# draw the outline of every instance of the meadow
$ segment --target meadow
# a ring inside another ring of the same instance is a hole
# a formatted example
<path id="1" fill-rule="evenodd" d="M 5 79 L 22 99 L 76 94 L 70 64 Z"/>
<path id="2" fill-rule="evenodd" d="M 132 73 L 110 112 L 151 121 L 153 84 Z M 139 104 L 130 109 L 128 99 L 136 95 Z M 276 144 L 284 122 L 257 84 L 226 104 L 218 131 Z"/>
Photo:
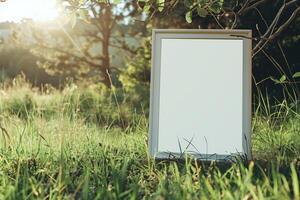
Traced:
<path id="1" fill-rule="evenodd" d="M 155 160 L 149 156 L 147 143 L 148 125 L 147 108 L 139 108 L 127 99 L 125 94 L 121 91 L 114 90 L 109 91 L 101 86 L 91 86 L 86 89 L 71 84 L 61 91 L 48 87 L 38 90 L 22 79 L 17 79 L 13 82 L 0 85 L 0 199 L 242 199 L 246 200 L 255 199 L 300 199 L 299 179 L 300 175 L 300 113 L 297 108 L 297 101 L 290 101 L 286 100 L 272 105 L 267 97 L 256 98 L 253 113 L 253 132 L 252 139 L 253 161 L 249 162 L 240 161 L 231 163 L 199 162 L 188 156 L 182 160 Z"/>

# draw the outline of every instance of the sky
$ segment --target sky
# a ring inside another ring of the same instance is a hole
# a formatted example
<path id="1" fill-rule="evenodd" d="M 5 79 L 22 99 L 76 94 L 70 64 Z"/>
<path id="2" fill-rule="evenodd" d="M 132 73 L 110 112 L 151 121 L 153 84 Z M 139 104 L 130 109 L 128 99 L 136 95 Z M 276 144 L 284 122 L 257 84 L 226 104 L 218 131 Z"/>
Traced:
<path id="1" fill-rule="evenodd" d="M 55 5 L 56 5 L 56 0 L 8 0 L 5 2 L 0 2 L 0 22 L 10 21 L 11 22 L 20 22 L 23 18 L 28 18 L 32 19 L 36 21 L 45 21 L 52 20 L 56 18 L 58 14 L 58 12 Z"/>

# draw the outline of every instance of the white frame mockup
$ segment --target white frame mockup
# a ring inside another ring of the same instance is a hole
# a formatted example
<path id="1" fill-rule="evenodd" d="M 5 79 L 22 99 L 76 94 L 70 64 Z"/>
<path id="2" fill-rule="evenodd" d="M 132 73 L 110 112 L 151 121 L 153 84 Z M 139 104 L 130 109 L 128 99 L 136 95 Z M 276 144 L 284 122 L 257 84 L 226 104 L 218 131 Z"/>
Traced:
<path id="1" fill-rule="evenodd" d="M 212 30 L 190 29 L 154 29 L 152 33 L 152 60 L 151 83 L 150 115 L 149 134 L 149 151 L 152 156 L 156 158 L 177 158 L 182 157 L 182 152 L 158 152 L 159 123 L 160 101 L 160 75 L 161 71 L 162 39 L 218 39 L 243 40 L 243 54 L 242 84 L 243 82 L 242 91 L 243 96 L 242 99 L 242 117 L 243 115 L 242 124 L 243 133 L 241 133 L 243 138 L 242 145 L 243 151 L 241 156 L 249 160 L 252 158 L 251 151 L 251 94 L 252 58 L 251 54 L 252 44 L 251 40 L 252 34 L 252 30 Z M 218 154 L 211 155 L 203 153 L 199 154 L 194 154 L 194 156 L 202 160 L 221 160 L 232 159 L 233 155 L 216 155 Z"/>

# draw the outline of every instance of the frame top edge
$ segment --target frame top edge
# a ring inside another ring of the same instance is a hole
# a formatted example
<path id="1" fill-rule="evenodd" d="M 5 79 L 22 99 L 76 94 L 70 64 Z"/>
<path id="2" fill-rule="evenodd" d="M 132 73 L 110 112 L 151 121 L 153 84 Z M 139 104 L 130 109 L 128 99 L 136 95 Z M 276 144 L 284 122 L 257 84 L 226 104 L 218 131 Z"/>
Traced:
<path id="1" fill-rule="evenodd" d="M 152 29 L 152 33 L 155 34 L 163 33 L 174 34 L 181 34 L 185 33 L 200 34 L 235 34 L 250 35 L 252 34 L 252 30 L 250 29 L 234 29 L 230 30 L 228 29 Z"/>

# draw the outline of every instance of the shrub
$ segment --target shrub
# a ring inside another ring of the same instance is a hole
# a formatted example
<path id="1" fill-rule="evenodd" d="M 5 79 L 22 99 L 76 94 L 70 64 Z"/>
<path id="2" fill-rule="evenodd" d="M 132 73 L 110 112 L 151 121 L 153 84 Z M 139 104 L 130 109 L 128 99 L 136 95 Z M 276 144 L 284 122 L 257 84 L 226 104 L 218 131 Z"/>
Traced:
<path id="1" fill-rule="evenodd" d="M 123 86 L 125 91 L 129 97 L 127 101 L 131 103 L 133 107 L 139 111 L 146 111 L 147 114 L 149 109 L 144 109 L 149 107 L 150 76 L 151 74 L 151 47 L 150 38 L 147 38 L 144 42 L 143 46 L 138 49 L 136 57 L 128 62 L 125 70 L 121 73 L 119 78 Z"/>
<path id="2" fill-rule="evenodd" d="M 16 80 L 13 84 L 0 87 L 3 94 L 0 99 L 0 111 L 17 116 L 22 119 L 28 119 L 33 116 L 43 118 L 48 120 L 52 118 L 62 117 L 66 117 L 71 120 L 81 119 L 86 123 L 90 123 L 95 125 L 109 127 L 113 126 L 117 127 L 126 128 L 130 125 L 135 124 L 136 118 L 141 115 L 142 112 L 139 113 L 133 103 L 133 96 L 128 93 L 124 92 L 123 88 L 114 88 L 110 89 L 100 84 L 95 84 L 88 87 L 79 87 L 74 84 L 71 84 L 65 87 L 63 91 L 52 89 L 46 92 L 32 87 L 28 84 L 26 84 L 25 79 L 21 79 L 24 84 L 21 84 L 20 80 Z"/>
<path id="3" fill-rule="evenodd" d="M 4 104 L 4 111 L 8 112 L 10 114 L 18 116 L 20 118 L 24 119 L 28 119 L 33 115 L 36 113 L 36 109 L 37 105 L 35 101 L 34 102 L 33 97 L 28 94 L 24 95 L 26 96 L 20 97 L 13 97 L 15 98 L 5 100 L 3 104 Z"/>
<path id="4" fill-rule="evenodd" d="M 64 114 L 70 118 L 70 119 L 81 118 L 87 123 L 94 123 L 98 125 L 105 126 L 118 126 L 124 128 L 130 123 L 132 117 L 133 109 L 128 102 L 126 102 L 125 94 L 123 93 L 122 89 L 108 89 L 100 85 L 95 85 L 88 88 L 78 88 L 74 86 L 65 89 L 61 104 L 63 107 L 62 109 Z"/>

